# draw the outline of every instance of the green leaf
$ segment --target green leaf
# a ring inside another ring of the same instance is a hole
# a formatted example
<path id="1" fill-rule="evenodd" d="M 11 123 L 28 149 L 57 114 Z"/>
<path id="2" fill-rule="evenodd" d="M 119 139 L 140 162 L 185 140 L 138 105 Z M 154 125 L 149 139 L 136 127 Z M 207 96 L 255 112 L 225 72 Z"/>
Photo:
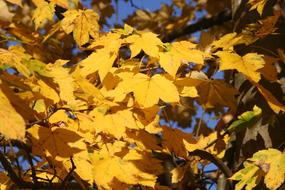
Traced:
<path id="1" fill-rule="evenodd" d="M 255 105 L 253 108 L 253 111 L 247 111 L 242 114 L 239 117 L 238 115 L 238 120 L 233 122 L 227 129 L 228 132 L 234 132 L 232 131 L 239 132 L 245 129 L 245 128 L 253 126 L 258 120 L 260 118 L 262 111 L 259 107 Z"/>

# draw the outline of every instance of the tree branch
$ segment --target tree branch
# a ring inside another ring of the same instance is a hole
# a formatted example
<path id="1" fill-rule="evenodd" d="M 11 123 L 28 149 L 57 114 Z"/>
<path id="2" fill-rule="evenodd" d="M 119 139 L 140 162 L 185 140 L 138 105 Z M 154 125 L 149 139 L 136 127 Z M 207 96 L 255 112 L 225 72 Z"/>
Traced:
<path id="1" fill-rule="evenodd" d="M 198 31 L 199 31 L 210 28 L 214 26 L 222 25 L 224 23 L 231 20 L 232 18 L 231 11 L 227 10 L 225 10 L 209 18 L 204 18 L 193 24 L 192 24 L 180 29 L 178 29 L 174 31 L 168 35 L 164 36 L 162 39 L 163 42 L 170 42 L 180 37 L 194 33 Z"/>
<path id="2" fill-rule="evenodd" d="M 222 160 L 207 152 L 202 150 L 197 150 L 199 149 L 195 150 L 194 151 L 189 153 L 189 155 L 195 156 L 199 156 L 200 158 L 205 159 L 212 162 L 213 163 L 224 173 L 227 178 L 231 177 L 232 176 L 232 172 L 228 167 L 228 166 L 224 164 Z"/>

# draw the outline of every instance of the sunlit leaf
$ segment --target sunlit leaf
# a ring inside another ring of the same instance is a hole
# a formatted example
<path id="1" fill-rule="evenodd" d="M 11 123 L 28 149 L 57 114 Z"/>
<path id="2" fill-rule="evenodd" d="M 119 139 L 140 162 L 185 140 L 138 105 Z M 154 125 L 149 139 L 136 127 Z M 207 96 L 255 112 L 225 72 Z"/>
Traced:
<path id="1" fill-rule="evenodd" d="M 249 79 L 255 81 L 253 82 L 258 82 L 260 79 L 260 73 L 258 70 L 264 67 L 265 63 L 261 55 L 256 54 L 258 53 L 249 53 L 242 57 L 235 53 L 232 53 L 224 51 L 220 51 L 215 54 L 220 57 L 220 70 L 232 70 L 236 69 L 238 71 L 242 73 L 249 78 Z"/>
<path id="2" fill-rule="evenodd" d="M 6 96 L 0 88 L 0 108 L 1 106 L 0 113 L 0 118 L 1 122 L 0 133 L 6 137 L 4 138 L 11 139 L 16 139 L 22 141 L 26 140 L 25 139 L 25 122 L 21 115 L 17 113 L 15 109 L 11 104 L 9 100 Z M 0 83 L 2 83 L 1 80 Z"/>

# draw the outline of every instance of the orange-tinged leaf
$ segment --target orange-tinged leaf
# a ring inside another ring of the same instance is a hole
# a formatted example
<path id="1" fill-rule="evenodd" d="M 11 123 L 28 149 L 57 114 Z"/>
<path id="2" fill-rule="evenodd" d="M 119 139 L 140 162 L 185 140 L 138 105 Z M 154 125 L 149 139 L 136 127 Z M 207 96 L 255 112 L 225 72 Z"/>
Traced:
<path id="1" fill-rule="evenodd" d="M 227 83 L 222 80 L 209 80 L 207 76 L 204 73 L 200 72 L 192 72 L 190 78 L 182 78 L 182 82 L 183 82 L 187 88 L 187 86 L 191 87 L 192 86 L 196 88 L 198 92 L 199 97 L 198 98 L 198 102 L 205 108 L 212 108 L 216 106 L 227 106 L 234 110 L 236 109 L 236 102 L 235 95 L 239 92 L 234 88 L 230 87 Z"/>
<path id="2" fill-rule="evenodd" d="M 256 85 L 259 91 L 263 96 L 272 110 L 276 113 L 278 114 L 280 111 L 285 112 L 285 106 L 281 103 L 272 95 L 270 91 L 267 90 L 267 89 L 260 85 L 256 83 L 255 85 Z"/>
<path id="3" fill-rule="evenodd" d="M 85 44 L 89 41 L 90 37 L 95 38 L 93 39 L 98 38 L 99 34 L 98 35 L 99 30 L 99 26 L 98 22 L 99 20 L 99 16 L 94 11 L 90 9 L 84 10 L 78 10 L 70 9 L 64 13 L 64 18 L 61 22 L 61 26 L 64 31 L 68 34 L 72 32 L 73 32 L 73 36 L 76 42 L 79 46 L 81 46 Z"/>
<path id="4" fill-rule="evenodd" d="M 196 141 L 193 136 L 193 134 L 185 133 L 178 129 L 172 128 L 165 126 L 162 127 L 163 130 L 162 131 L 163 139 L 162 144 L 165 150 L 169 153 L 175 153 L 176 156 L 180 157 L 187 158 L 187 151 L 184 146 L 183 141 L 185 141 L 192 144 L 196 143 Z"/>
<path id="5" fill-rule="evenodd" d="M 0 133 L 6 137 L 4 138 L 10 139 L 14 139 L 22 141 L 26 140 L 25 139 L 25 122 L 21 115 L 17 113 L 13 106 L 11 104 L 9 100 L 0 88 L 0 108 L 1 106 L 0 113 L 0 123 L 1 121 Z"/>
<path id="6" fill-rule="evenodd" d="M 233 53 L 225 51 L 220 51 L 215 54 L 220 57 L 220 70 L 231 70 L 235 69 L 243 74 L 252 81 L 257 82 L 260 80 L 260 73 L 258 70 L 264 67 L 265 63 L 262 56 L 257 54 L 258 53 L 249 53 L 242 57 L 235 53 Z"/>
<path id="7" fill-rule="evenodd" d="M 41 3 L 37 5 L 37 7 L 34 12 L 32 20 L 33 19 L 35 24 L 35 28 L 38 29 L 38 28 L 43 26 L 48 20 L 52 21 L 53 19 L 54 14 L 55 10 L 55 4 L 52 2 L 49 3 L 45 1 L 41 1 Z"/>
<path id="8" fill-rule="evenodd" d="M 140 34 L 142 35 L 135 34 L 130 36 L 125 39 L 127 43 L 130 43 L 129 48 L 130 46 L 131 54 L 131 58 L 135 57 L 137 55 L 143 50 L 147 55 L 158 58 L 159 56 L 159 47 L 162 47 L 163 45 L 163 44 L 156 34 L 149 32 L 145 33 Z"/>
<path id="9" fill-rule="evenodd" d="M 0 190 L 7 190 L 11 189 L 14 185 L 14 184 L 11 179 L 6 173 L 2 172 L 0 174 Z"/>
<path id="10" fill-rule="evenodd" d="M 79 140 L 83 137 L 76 132 L 62 127 L 54 127 L 50 128 L 44 127 L 38 125 L 34 125 L 34 126 L 28 129 L 28 131 L 31 136 L 31 141 L 33 144 L 32 150 L 34 154 L 44 156 L 51 157 L 56 160 L 62 161 L 64 159 L 69 158 L 76 153 L 77 153 L 85 149 L 85 144 Z"/>

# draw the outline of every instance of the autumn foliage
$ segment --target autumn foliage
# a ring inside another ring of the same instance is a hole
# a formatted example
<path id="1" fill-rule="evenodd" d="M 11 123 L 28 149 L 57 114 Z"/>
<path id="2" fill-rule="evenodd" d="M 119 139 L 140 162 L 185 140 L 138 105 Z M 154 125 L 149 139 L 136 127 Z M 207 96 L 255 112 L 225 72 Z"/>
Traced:
<path id="1" fill-rule="evenodd" d="M 227 1 L 196 0 L 192 1 L 174 0 L 169 4 L 162 4 L 160 10 L 148 11 L 138 6 L 135 1 L 101 0 L 88 1 L 66 0 L 0 0 L 0 132 L 1 136 L 0 163 L 0 189 L 134 189 L 206 189 L 215 184 L 220 189 L 277 189 L 284 186 L 285 168 L 285 156 L 284 81 L 284 27 L 285 9 L 283 0 L 269 0 Z M 119 20 L 120 9 L 118 3 L 136 10 L 123 21 Z M 111 17 L 117 17 L 115 21 L 110 21 Z M 199 32 L 198 38 L 193 32 Z"/>

